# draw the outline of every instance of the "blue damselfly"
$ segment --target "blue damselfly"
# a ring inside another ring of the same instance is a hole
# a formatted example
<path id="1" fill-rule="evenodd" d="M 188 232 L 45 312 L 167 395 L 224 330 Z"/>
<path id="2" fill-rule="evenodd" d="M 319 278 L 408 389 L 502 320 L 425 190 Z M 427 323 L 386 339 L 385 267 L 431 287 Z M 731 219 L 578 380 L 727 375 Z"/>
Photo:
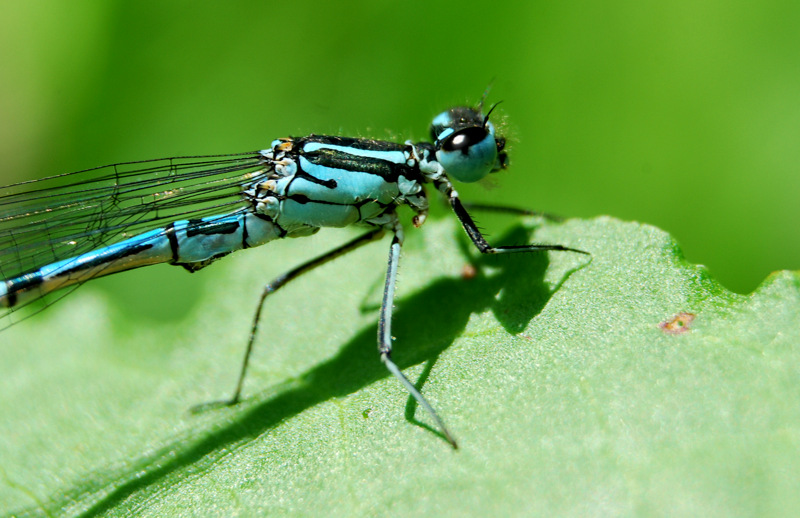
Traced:
<path id="1" fill-rule="evenodd" d="M 182 157 L 123 163 L 0 187 L 0 316 L 6 326 L 32 314 L 17 311 L 44 296 L 60 297 L 90 279 L 160 262 L 178 265 L 193 272 L 234 251 L 258 246 L 279 238 L 309 236 L 324 227 L 362 226 L 368 230 L 358 238 L 284 273 L 266 285 L 258 301 L 237 385 L 228 405 L 238 403 L 266 297 L 303 273 L 389 234 L 392 238 L 378 325 L 378 350 L 381 361 L 434 420 L 446 439 L 456 448 L 455 441 L 434 409 L 393 362 L 391 328 L 395 284 L 403 231 L 396 209 L 406 205 L 414 212 L 413 226 L 422 226 L 429 210 L 424 184 L 430 184 L 443 195 L 479 252 L 489 254 L 554 250 L 586 253 L 563 245 L 489 246 L 450 181 L 475 182 L 506 167 L 505 139 L 497 135 L 481 103 L 477 108 L 453 107 L 434 118 L 431 128 L 432 142 L 397 143 L 358 138 L 314 135 L 276 139 L 267 149 L 239 154 Z M 479 209 L 509 211 L 506 207 L 474 206 Z"/>

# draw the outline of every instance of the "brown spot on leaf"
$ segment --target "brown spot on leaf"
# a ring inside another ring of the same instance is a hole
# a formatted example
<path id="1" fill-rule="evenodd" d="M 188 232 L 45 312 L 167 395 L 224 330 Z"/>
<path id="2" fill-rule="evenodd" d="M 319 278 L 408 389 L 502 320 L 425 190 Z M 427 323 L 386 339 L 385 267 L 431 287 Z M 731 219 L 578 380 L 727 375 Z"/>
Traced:
<path id="1" fill-rule="evenodd" d="M 668 334 L 682 334 L 690 331 L 692 323 L 696 316 L 695 314 L 687 312 L 681 312 L 671 319 L 658 324 L 659 328 L 664 332 Z"/>
<path id="2" fill-rule="evenodd" d="M 465 280 L 469 280 L 475 278 L 478 272 L 476 267 L 472 264 L 468 263 L 463 266 L 461 273 L 461 278 Z"/>

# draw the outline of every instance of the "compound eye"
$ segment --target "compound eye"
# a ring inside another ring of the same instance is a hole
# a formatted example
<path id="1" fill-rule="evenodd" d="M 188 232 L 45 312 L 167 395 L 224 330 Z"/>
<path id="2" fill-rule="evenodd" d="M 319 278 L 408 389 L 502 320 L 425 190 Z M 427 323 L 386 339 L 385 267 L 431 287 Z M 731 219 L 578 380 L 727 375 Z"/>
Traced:
<path id="1" fill-rule="evenodd" d="M 480 143 L 485 140 L 488 134 L 486 129 L 482 127 L 470 127 L 458 131 L 449 136 L 442 142 L 441 149 L 447 152 L 456 151 L 460 150 L 464 153 L 468 153 L 469 148 L 474 145 Z"/>
<path id="2" fill-rule="evenodd" d="M 492 132 L 482 127 L 470 127 L 455 132 L 445 137 L 436 153 L 437 159 L 449 177 L 456 181 L 468 183 L 480 180 L 496 169 L 503 167 L 498 161 L 497 144 Z"/>
<path id="3" fill-rule="evenodd" d="M 504 146 L 504 139 L 495 136 L 495 128 L 479 110 L 466 107 L 455 107 L 441 113 L 434 118 L 431 125 L 431 135 L 434 142 L 436 159 L 446 175 L 452 180 L 466 183 L 479 181 L 490 173 L 505 167 L 506 155 L 502 150 Z"/>

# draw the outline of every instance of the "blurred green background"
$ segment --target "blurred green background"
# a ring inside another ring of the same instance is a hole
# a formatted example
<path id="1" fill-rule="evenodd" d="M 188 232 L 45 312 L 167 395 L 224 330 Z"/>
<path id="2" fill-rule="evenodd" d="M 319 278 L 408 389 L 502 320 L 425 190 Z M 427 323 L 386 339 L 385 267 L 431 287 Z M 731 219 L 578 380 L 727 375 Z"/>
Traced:
<path id="1" fill-rule="evenodd" d="M 800 4 L 797 1 L 733 2 L 708 0 L 653 2 L 4 2 L 0 4 L 0 183 L 11 182 L 131 159 L 229 152 L 264 148 L 275 137 L 310 133 L 424 139 L 431 116 L 454 103 L 474 103 L 494 78 L 490 101 L 502 100 L 512 168 L 488 184 L 459 188 L 465 199 L 518 205 L 578 218 L 603 214 L 649 223 L 672 232 L 691 261 L 701 263 L 734 292 L 749 293 L 768 273 L 778 269 L 800 269 Z M 135 275 L 156 275 L 165 292 L 198 290 L 196 277 L 168 268 L 149 274 L 134 273 L 128 282 L 145 293 Z"/>

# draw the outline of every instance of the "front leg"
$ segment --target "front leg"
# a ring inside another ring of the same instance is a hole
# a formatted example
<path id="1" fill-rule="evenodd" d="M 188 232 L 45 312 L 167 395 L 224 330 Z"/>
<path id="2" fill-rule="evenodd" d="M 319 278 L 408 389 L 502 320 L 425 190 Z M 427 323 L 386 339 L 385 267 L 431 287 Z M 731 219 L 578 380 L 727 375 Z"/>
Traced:
<path id="1" fill-rule="evenodd" d="M 465 208 L 460 199 L 458 194 L 447 179 L 442 179 L 436 182 L 436 186 L 447 198 L 453 210 L 469 237 L 481 253 L 486 254 L 494 254 L 539 251 L 567 251 L 590 255 L 588 252 L 560 245 L 551 245 L 541 244 L 521 245 L 498 247 L 494 247 L 489 244 L 483 236 L 472 218 Z"/>
<path id="2" fill-rule="evenodd" d="M 490 204 L 486 204 L 470 202 L 462 202 L 462 206 L 469 211 L 480 211 L 519 216 L 531 216 L 540 217 L 553 222 L 560 222 L 565 219 L 558 215 L 550 213 L 526 209 L 513 206 Z"/>

